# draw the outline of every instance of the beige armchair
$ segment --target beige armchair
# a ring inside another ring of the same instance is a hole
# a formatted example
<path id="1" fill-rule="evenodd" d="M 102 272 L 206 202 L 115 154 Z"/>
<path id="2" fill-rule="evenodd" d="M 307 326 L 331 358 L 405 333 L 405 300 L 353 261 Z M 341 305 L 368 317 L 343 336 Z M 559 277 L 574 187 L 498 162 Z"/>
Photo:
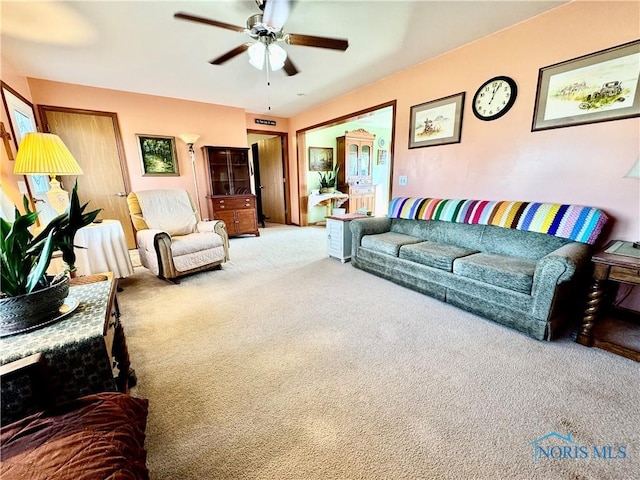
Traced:
<path id="1" fill-rule="evenodd" d="M 221 221 L 201 221 L 190 195 L 185 189 L 163 189 L 161 190 L 147 190 L 130 193 L 127 198 L 130 215 L 135 229 L 139 255 L 142 265 L 161 278 L 178 283 L 178 277 L 191 273 L 217 267 L 229 259 L 227 226 Z"/>

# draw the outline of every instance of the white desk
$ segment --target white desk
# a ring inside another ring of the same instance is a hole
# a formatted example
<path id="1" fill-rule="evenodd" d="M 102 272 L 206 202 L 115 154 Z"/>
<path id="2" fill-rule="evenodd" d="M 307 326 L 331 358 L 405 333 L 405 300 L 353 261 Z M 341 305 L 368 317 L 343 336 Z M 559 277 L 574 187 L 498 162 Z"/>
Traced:
<path id="1" fill-rule="evenodd" d="M 330 194 L 310 194 L 308 198 L 308 206 L 309 210 L 316 206 L 324 206 L 327 210 L 327 216 L 330 216 L 332 213 L 332 207 L 335 208 L 339 207 L 349 199 L 349 195 L 339 192 L 335 192 Z"/>
<path id="2" fill-rule="evenodd" d="M 134 273 L 123 228 L 118 220 L 103 220 L 103 222 L 91 224 L 79 230 L 76 234 L 73 244 L 87 248 L 75 248 L 77 275 L 86 275 L 110 271 L 113 272 L 115 278 L 121 278 L 126 277 Z"/>

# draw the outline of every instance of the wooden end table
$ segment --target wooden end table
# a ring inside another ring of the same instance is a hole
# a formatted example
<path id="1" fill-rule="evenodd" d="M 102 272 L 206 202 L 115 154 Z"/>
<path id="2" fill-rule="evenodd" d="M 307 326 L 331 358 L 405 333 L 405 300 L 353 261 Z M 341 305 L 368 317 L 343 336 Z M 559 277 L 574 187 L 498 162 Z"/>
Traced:
<path id="1" fill-rule="evenodd" d="M 597 324 L 604 321 L 601 317 L 602 304 L 605 300 L 608 282 L 616 282 L 634 285 L 640 285 L 640 258 L 605 252 L 621 241 L 611 241 L 605 248 L 592 256 L 593 269 L 592 282 L 587 295 L 587 303 L 581 327 L 576 339 L 578 343 L 590 347 L 595 346 L 640 362 L 640 344 L 623 345 L 619 340 L 611 339 L 617 335 L 611 335 L 616 329 L 625 328 L 640 328 L 640 323 L 633 320 L 622 320 L 624 326 L 616 320 L 611 320 L 606 326 Z M 623 242 L 629 249 L 629 242 Z"/>

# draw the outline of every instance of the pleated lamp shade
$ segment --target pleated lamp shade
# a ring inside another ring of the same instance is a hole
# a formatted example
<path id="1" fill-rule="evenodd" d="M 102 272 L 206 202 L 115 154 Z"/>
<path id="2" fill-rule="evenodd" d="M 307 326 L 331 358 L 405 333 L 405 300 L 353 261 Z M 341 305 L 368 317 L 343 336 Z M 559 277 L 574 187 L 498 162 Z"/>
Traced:
<path id="1" fill-rule="evenodd" d="M 46 174 L 51 176 L 60 175 L 78 175 L 83 174 L 82 169 L 66 146 L 58 136 L 54 134 L 35 132 L 33 133 L 27 133 L 21 141 L 17 154 L 14 167 L 14 174 L 33 175 L 37 175 Z"/>
<path id="2" fill-rule="evenodd" d="M 82 175 L 83 171 L 71 153 L 58 136 L 54 134 L 35 132 L 26 134 L 21 141 L 16 157 L 14 167 L 14 174 L 33 175 L 50 175 L 50 187 L 46 194 L 50 204 L 59 215 L 68 209 L 69 201 L 69 194 L 61 188 L 60 182 L 56 179 L 56 175 Z"/>

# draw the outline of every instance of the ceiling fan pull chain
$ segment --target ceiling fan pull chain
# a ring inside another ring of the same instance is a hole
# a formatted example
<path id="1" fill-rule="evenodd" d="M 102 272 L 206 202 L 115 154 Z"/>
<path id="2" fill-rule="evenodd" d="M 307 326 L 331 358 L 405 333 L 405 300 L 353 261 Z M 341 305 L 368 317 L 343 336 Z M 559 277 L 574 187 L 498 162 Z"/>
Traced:
<path id="1" fill-rule="evenodd" d="M 266 49 L 265 47 L 265 66 L 267 82 L 267 94 L 268 106 L 268 110 L 271 111 L 270 98 L 270 63 L 269 59 L 268 50 L 269 45 L 268 44 Z"/>

